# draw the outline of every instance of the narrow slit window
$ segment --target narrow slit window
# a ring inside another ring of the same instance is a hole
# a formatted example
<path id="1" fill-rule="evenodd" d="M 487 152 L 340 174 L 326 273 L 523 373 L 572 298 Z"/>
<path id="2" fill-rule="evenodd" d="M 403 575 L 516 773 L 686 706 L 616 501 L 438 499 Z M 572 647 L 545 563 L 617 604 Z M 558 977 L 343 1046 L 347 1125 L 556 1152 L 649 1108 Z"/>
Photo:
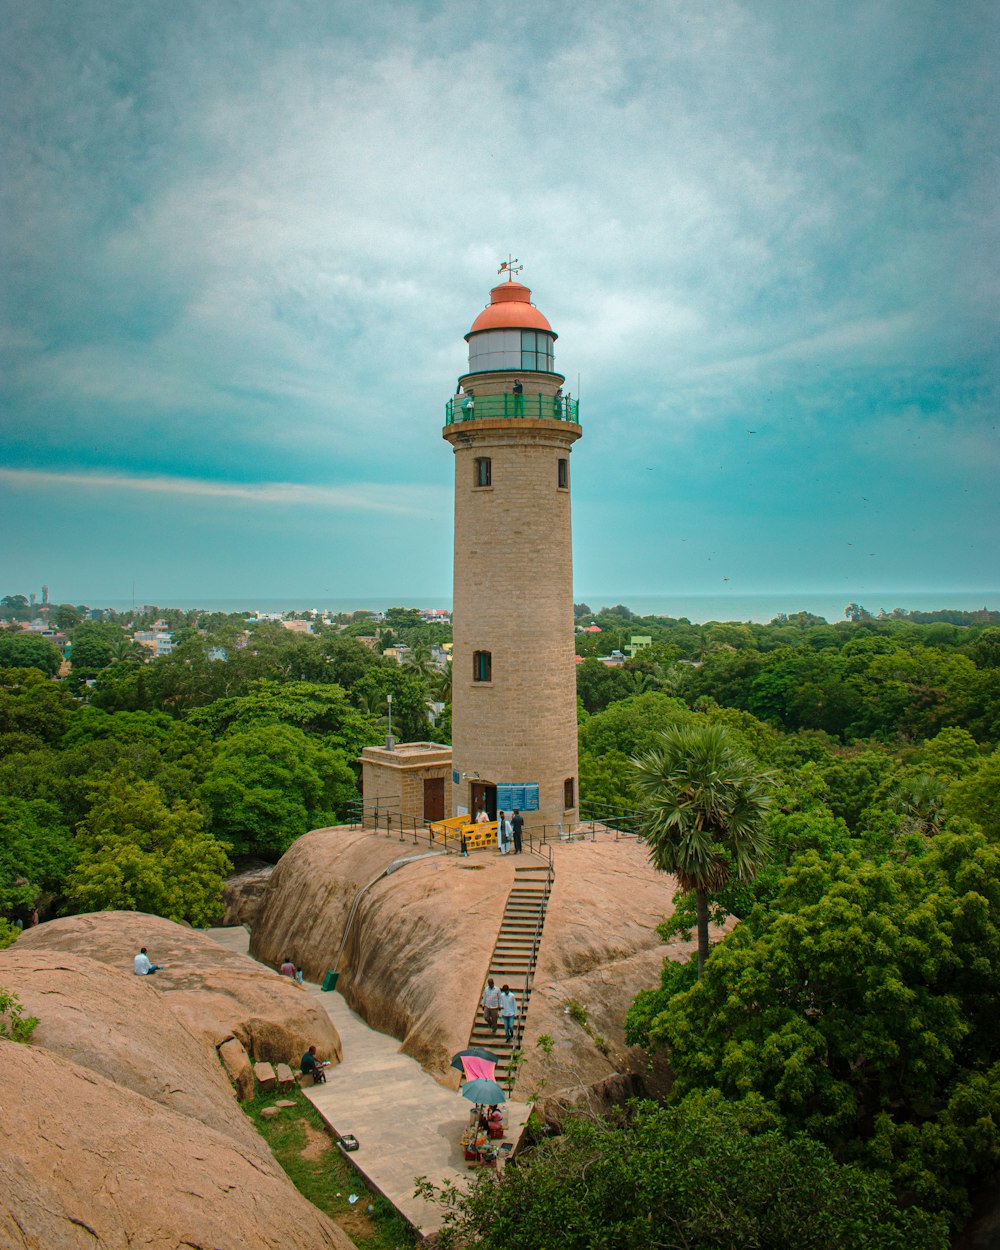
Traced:
<path id="1" fill-rule="evenodd" d="M 558 487 L 562 489 L 568 489 L 569 483 L 569 471 L 567 458 L 559 458 L 557 463 L 558 465 L 558 473 L 557 477 Z"/>
<path id="2" fill-rule="evenodd" d="M 565 780 L 564 785 L 564 809 L 571 809 L 575 807 L 575 778 L 571 777 Z"/>
<path id="3" fill-rule="evenodd" d="M 474 668 L 474 681 L 479 682 L 490 682 L 492 679 L 492 657 L 491 652 L 485 651 L 476 651 L 473 656 Z"/>
<path id="4" fill-rule="evenodd" d="M 477 457 L 475 460 L 475 466 L 474 485 L 477 487 L 487 487 L 491 486 L 491 459 L 488 457 Z"/>

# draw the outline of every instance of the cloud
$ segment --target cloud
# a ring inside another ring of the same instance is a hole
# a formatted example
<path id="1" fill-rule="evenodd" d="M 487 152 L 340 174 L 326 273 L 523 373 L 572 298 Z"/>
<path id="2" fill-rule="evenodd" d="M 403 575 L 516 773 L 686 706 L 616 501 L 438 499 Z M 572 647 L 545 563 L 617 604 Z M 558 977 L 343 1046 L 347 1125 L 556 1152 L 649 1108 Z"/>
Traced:
<path id="1" fill-rule="evenodd" d="M 431 492 L 412 487 L 395 488 L 389 493 L 384 484 L 357 483 L 347 488 L 325 487 L 283 482 L 233 483 L 171 477 L 142 477 L 111 473 L 82 473 L 0 469 L 0 481 L 12 489 L 38 490 L 43 489 L 127 492 L 215 500 L 242 506 L 246 504 L 292 506 L 359 512 L 390 513 L 419 516 L 437 508 L 438 502 Z"/>
<path id="2" fill-rule="evenodd" d="M 106 476 L 118 497 L 243 499 L 327 508 L 401 508 L 437 521 L 449 457 L 438 436 L 444 401 L 465 364 L 464 336 L 509 250 L 527 263 L 523 277 L 560 336 L 556 362 L 585 400 L 578 486 L 590 454 L 612 480 L 628 448 L 653 458 L 683 443 L 700 466 L 717 466 L 715 438 L 733 424 L 858 425 L 909 393 L 913 421 L 929 423 L 923 446 L 945 444 L 970 392 L 989 393 L 996 374 L 998 201 L 986 154 L 996 142 L 993 76 L 998 26 L 986 0 L 969 0 L 960 11 L 913 0 L 810 6 L 789 23 L 786 4 L 745 0 L 541 0 L 525 13 L 446 0 L 400 0 L 355 7 L 312 0 L 223 0 L 128 10 L 104 0 L 78 0 L 69 24 L 57 0 L 10 7 L 10 61 L 0 125 L 7 156 L 0 222 L 9 259 L 0 309 L 0 352 L 9 363 L 0 391 L 5 461 L 78 491 Z M 638 561 L 655 544 L 658 514 L 630 495 Z M 808 440 L 783 440 L 781 466 L 794 476 Z M 954 475 L 975 455 L 977 434 L 943 462 Z M 901 472 L 889 440 L 872 439 L 887 476 Z M 851 459 L 849 439 L 827 448 L 832 472 Z M 274 483 L 232 485 L 264 473 Z"/>

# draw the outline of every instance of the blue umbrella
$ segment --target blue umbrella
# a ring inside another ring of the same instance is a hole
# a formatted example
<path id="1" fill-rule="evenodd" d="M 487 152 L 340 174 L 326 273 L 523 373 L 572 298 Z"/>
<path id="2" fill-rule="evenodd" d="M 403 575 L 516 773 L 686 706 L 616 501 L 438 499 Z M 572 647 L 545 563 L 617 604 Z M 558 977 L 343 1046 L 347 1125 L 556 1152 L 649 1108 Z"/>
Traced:
<path id="1" fill-rule="evenodd" d="M 505 1095 L 501 1087 L 495 1081 L 479 1078 L 465 1083 L 461 1089 L 462 1096 L 478 1105 L 484 1105 L 491 1106 L 505 1102 Z"/>

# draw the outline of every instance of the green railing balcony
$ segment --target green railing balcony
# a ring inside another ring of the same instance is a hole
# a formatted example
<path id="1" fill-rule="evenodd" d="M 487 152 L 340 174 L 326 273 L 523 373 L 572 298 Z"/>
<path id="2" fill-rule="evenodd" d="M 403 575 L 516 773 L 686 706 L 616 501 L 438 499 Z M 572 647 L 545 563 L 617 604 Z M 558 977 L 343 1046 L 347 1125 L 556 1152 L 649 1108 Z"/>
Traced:
<path id="1" fill-rule="evenodd" d="M 455 396 L 446 402 L 446 425 L 471 420 L 496 419 L 518 419 L 527 418 L 564 421 L 579 423 L 579 400 L 561 396 L 504 393 L 495 395 Z"/>

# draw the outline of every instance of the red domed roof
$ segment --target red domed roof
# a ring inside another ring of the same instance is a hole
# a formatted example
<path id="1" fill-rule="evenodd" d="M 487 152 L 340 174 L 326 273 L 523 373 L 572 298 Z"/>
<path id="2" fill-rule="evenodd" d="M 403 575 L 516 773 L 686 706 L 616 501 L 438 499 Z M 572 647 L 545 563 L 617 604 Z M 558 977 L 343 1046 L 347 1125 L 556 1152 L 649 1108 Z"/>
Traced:
<path id="1" fill-rule="evenodd" d="M 519 282 L 509 281 L 500 284 L 491 290 L 491 303 L 479 314 L 466 337 L 481 331 L 502 328 L 531 329 L 542 330 L 555 335 L 547 319 L 530 301 L 531 290 Z"/>

